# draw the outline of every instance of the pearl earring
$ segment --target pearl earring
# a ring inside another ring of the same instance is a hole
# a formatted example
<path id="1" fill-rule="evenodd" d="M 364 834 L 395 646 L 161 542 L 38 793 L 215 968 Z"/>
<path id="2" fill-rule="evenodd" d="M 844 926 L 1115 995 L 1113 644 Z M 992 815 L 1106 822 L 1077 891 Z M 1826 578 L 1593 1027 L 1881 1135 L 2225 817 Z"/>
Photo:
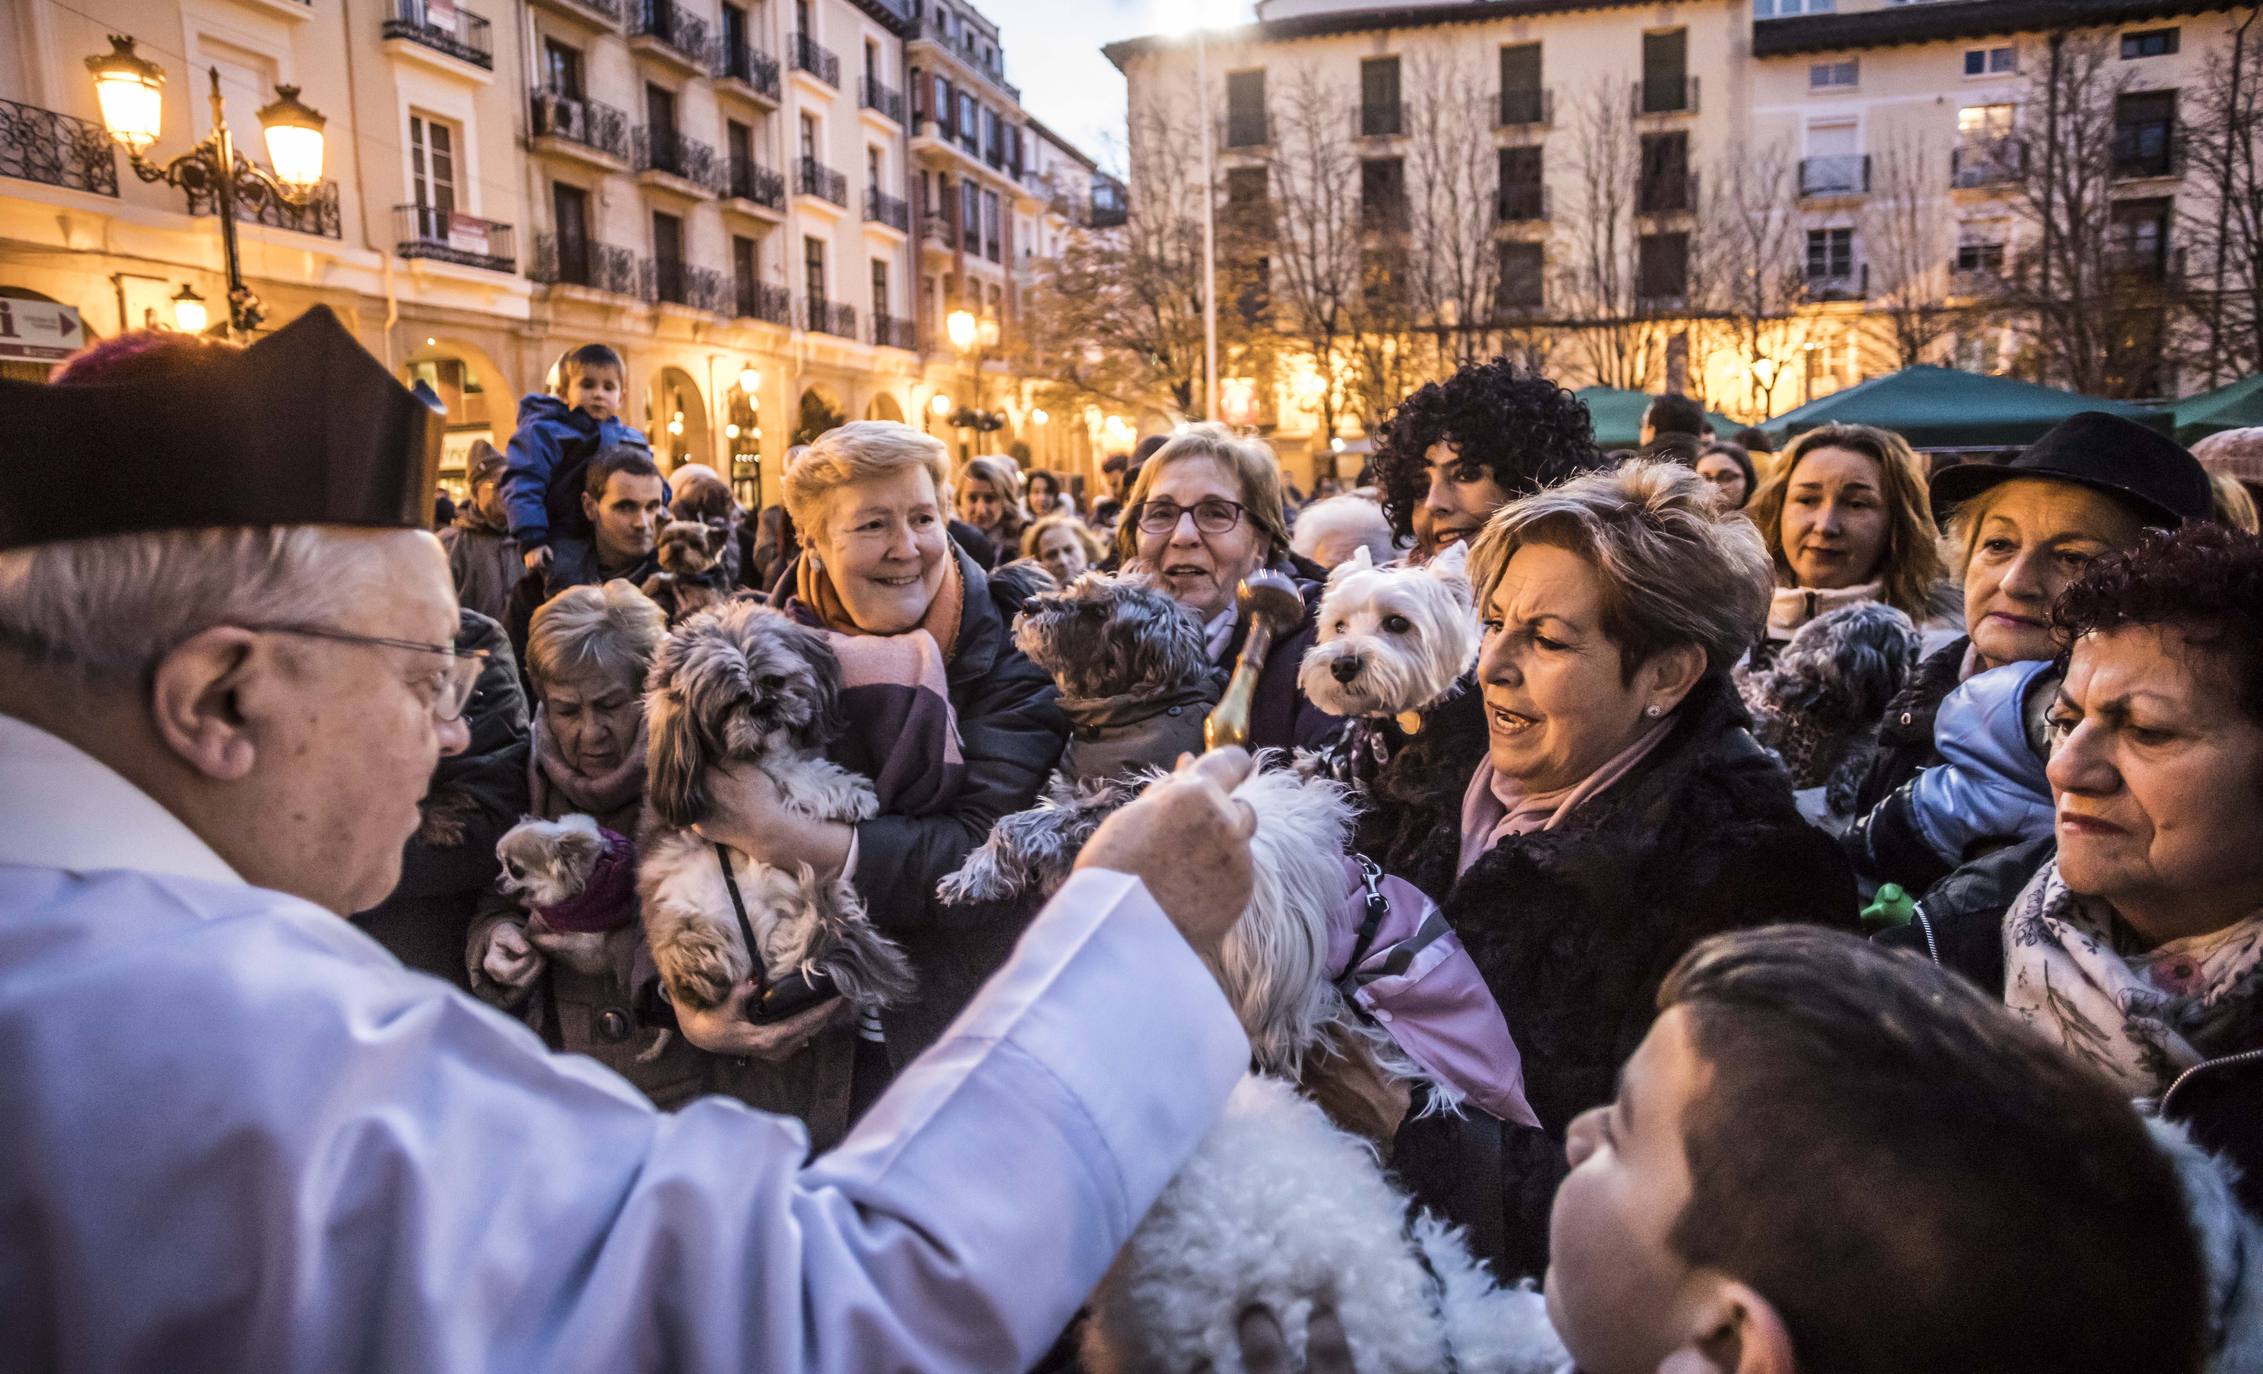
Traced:
<path id="1" fill-rule="evenodd" d="M 1653 704 L 1645 708 L 1644 714 L 1649 718 L 1655 719 L 1661 717 L 1663 713 L 1663 709 L 1657 705 Z"/>

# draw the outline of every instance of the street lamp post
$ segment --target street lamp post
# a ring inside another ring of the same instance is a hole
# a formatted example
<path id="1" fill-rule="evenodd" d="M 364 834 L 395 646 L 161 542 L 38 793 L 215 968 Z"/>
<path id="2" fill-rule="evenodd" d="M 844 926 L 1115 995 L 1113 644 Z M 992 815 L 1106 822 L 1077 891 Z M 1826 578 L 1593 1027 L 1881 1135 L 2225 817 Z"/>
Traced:
<path id="1" fill-rule="evenodd" d="M 1216 131 L 1212 125 L 1205 28 L 1198 19 L 1194 26 L 1197 65 L 1199 137 L 1203 183 L 1203 305 L 1205 348 L 1204 396 L 1206 421 L 1219 419 L 1219 393 L 1216 298 L 1216 208 L 1214 158 Z"/>
<path id="2" fill-rule="evenodd" d="M 264 318 L 264 308 L 243 280 L 236 231 L 237 209 L 277 201 L 298 208 L 311 202 L 320 189 L 324 161 L 324 117 L 298 99 L 298 87 L 278 84 L 275 99 L 258 111 L 273 171 L 260 167 L 238 154 L 228 127 L 217 66 L 210 68 L 211 134 L 188 152 L 166 163 L 151 162 L 144 155 L 161 131 L 164 71 L 135 52 L 131 36 L 111 35 L 113 51 L 87 59 L 106 130 L 127 151 L 130 165 L 143 182 L 161 182 L 212 200 L 218 214 L 228 286 L 229 327 L 238 337 L 250 334 Z M 176 309 L 177 318 L 184 324 L 194 313 Z"/>

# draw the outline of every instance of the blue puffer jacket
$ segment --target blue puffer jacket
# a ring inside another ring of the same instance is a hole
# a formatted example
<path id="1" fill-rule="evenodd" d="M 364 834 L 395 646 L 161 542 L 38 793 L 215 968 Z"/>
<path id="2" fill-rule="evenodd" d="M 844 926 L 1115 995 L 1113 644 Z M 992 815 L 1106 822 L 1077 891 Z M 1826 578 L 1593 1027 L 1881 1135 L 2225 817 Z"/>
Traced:
<path id="1" fill-rule="evenodd" d="M 581 505 L 582 472 L 598 451 L 620 442 L 648 448 L 644 434 L 614 418 L 601 423 L 556 397 L 539 393 L 524 397 L 519 406 L 516 429 L 509 442 L 501 485 L 510 532 L 523 552 L 565 537 L 589 537 L 591 530 Z"/>
<path id="2" fill-rule="evenodd" d="M 2045 772 L 2046 760 L 2030 741 L 2026 725 L 2030 697 L 2054 665 L 2041 660 L 2016 663 L 1974 675 L 1943 698 L 1935 722 L 1935 744 L 1943 760 L 1897 789 L 1849 831 L 1846 839 L 1861 874 L 1878 881 L 1893 881 L 1916 893 L 1983 851 L 2051 834 L 2054 806 Z"/>

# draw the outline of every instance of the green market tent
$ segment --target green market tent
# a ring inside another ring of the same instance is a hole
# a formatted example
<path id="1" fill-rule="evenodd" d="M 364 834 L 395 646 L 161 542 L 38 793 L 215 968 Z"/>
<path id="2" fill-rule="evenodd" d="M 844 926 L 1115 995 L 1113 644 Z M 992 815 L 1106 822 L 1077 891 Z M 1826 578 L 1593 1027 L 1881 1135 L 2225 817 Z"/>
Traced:
<path id="1" fill-rule="evenodd" d="M 1651 393 L 1590 385 L 1572 393 L 1587 406 L 1592 420 L 1596 444 L 1604 450 L 1631 449 L 1638 445 L 1641 418 L 1651 399 Z M 1718 438 L 1729 438 L 1744 426 L 1716 413 L 1706 412 Z"/>
<path id="2" fill-rule="evenodd" d="M 2171 408 L 2175 423 L 2174 436 L 2180 444 L 2188 446 L 2208 435 L 2231 429 L 2263 425 L 2263 375 L 2256 375 L 2175 403 Z"/>
<path id="3" fill-rule="evenodd" d="M 2021 447 L 2033 442 L 2054 425 L 2080 411 L 2098 410 L 2122 415 L 2167 434 L 2172 430 L 2170 412 L 2077 394 L 2018 380 L 1932 366 L 1913 366 L 1820 398 L 1769 421 L 1763 428 L 1778 442 L 1829 422 L 1863 424 L 1898 432 L 1917 449 L 1935 450 Z"/>

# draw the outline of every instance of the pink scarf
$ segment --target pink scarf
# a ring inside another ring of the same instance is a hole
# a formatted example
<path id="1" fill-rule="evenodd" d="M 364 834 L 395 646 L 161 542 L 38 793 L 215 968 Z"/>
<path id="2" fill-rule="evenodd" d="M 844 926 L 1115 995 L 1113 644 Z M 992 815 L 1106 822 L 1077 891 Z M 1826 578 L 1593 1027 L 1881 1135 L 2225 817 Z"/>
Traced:
<path id="1" fill-rule="evenodd" d="M 1480 857 L 1505 837 L 1558 828 L 1578 807 L 1618 782 L 1658 746 L 1675 722 L 1670 712 L 1623 750 L 1576 784 L 1544 792 L 1527 791 L 1515 780 L 1498 772 L 1487 760 L 1479 764 L 1464 795 L 1462 813 L 1462 837 L 1457 873 L 1466 872 Z"/>
<path id="2" fill-rule="evenodd" d="M 538 704 L 532 725 L 529 769 L 531 813 L 551 820 L 574 811 L 591 815 L 601 826 L 625 833 L 634 829 L 646 779 L 646 730 L 640 718 L 637 738 L 620 763 L 603 774 L 579 773 L 565 757 L 551 733 L 545 712 Z"/>

